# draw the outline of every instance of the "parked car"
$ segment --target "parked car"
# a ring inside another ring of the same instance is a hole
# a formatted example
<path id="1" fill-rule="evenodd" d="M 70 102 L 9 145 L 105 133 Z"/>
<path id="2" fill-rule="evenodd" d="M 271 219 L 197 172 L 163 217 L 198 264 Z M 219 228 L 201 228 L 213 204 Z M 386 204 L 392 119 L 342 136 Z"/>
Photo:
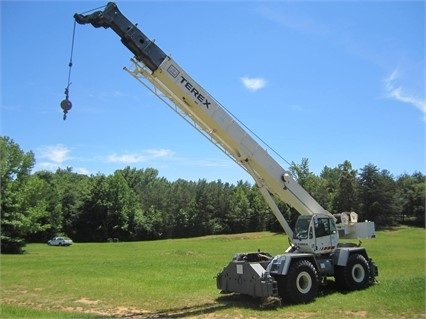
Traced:
<path id="1" fill-rule="evenodd" d="M 54 238 L 48 241 L 47 244 L 51 246 L 69 246 L 73 244 L 72 240 L 64 238 L 65 237 L 54 237 Z"/>

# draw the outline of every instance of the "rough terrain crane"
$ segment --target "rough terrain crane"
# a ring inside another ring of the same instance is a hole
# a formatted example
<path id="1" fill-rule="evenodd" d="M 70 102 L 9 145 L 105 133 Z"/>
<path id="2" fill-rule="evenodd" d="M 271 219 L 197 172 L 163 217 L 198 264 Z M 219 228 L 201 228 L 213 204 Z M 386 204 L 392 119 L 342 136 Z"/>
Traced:
<path id="1" fill-rule="evenodd" d="M 336 223 L 337 218 L 326 210 L 257 142 L 221 104 L 193 79 L 169 56 L 164 53 L 160 48 L 122 14 L 115 3 L 109 2 L 103 10 L 88 14 L 74 14 L 75 21 L 80 24 L 91 24 L 95 27 L 110 28 L 120 36 L 122 42 L 134 55 L 132 69 L 124 69 L 143 84 L 232 159 L 252 176 L 257 186 L 290 240 L 290 246 L 284 253 L 274 257 L 267 253 L 261 252 L 237 253 L 226 267 L 217 275 L 216 282 L 217 288 L 226 293 L 239 293 L 261 298 L 277 297 L 292 303 L 304 303 L 312 301 L 317 295 L 320 283 L 326 283 L 328 277 L 334 277 L 338 286 L 347 291 L 365 288 L 374 281 L 379 269 L 368 255 L 366 249 L 357 244 L 339 243 L 339 238 L 375 238 L 375 227 L 373 221 L 358 222 L 356 212 L 344 212 L 339 214 L 340 223 Z M 274 196 L 292 207 L 300 214 L 293 231 L 276 204 Z"/>

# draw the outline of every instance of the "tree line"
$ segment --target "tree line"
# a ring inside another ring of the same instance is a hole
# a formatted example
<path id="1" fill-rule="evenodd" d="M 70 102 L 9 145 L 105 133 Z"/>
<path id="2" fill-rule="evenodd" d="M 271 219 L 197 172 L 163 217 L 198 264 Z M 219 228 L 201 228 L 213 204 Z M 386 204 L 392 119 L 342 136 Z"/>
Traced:
<path id="1" fill-rule="evenodd" d="M 283 231 L 256 186 L 246 181 L 240 181 L 235 185 L 220 180 L 209 182 L 201 178 L 197 182 L 180 179 L 172 182 L 161 176 L 155 168 L 136 169 L 128 166 L 109 175 L 99 173 L 89 176 L 73 172 L 71 168 L 31 172 L 36 160 L 32 151 L 25 152 L 10 137 L 4 136 L 0 138 L 1 218 L 1 253 L 21 253 L 26 242 L 45 242 L 53 236 L 64 235 L 77 242 L 101 242 L 117 238 L 124 241 L 132 241 L 190 237 L 214 234 L 225 234 L 258 231 Z M 380 169 L 371 163 L 358 170 L 354 169 L 348 160 L 334 168 L 326 166 L 318 176 L 309 170 L 309 161 L 305 157 L 300 164 L 292 163 L 289 171 L 303 187 L 329 212 L 357 211 L 361 220 L 374 220 L 377 229 L 396 225 L 404 221 L 424 227 L 425 219 L 425 186 L 426 176 L 419 172 L 394 177 L 389 171 Z M 278 206 L 292 226 L 299 214 L 290 207 L 276 198 Z"/>

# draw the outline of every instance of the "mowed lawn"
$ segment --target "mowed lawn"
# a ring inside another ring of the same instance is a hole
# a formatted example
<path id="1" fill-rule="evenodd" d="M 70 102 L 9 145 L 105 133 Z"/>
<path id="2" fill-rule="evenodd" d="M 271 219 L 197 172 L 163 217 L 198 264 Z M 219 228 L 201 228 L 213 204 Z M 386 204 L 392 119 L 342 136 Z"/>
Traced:
<path id="1" fill-rule="evenodd" d="M 304 305 L 287 305 L 272 309 L 262 309 L 258 301 L 248 297 L 237 295 L 221 295 L 216 288 L 215 276 L 230 260 L 234 253 L 261 249 L 275 255 L 283 252 L 287 247 L 287 236 L 267 232 L 222 236 L 210 236 L 197 238 L 139 242 L 99 243 L 75 243 L 70 247 L 51 247 L 45 244 L 28 244 L 24 255 L 1 255 L 1 318 L 84 318 L 115 317 L 138 318 L 340 318 L 425 318 L 425 229 L 402 227 L 392 230 L 378 232 L 376 240 L 363 240 L 363 245 L 379 267 L 379 283 L 364 290 L 344 294 L 336 290 L 332 278 L 329 286 L 322 289 L 319 297 L 312 303 Z"/>

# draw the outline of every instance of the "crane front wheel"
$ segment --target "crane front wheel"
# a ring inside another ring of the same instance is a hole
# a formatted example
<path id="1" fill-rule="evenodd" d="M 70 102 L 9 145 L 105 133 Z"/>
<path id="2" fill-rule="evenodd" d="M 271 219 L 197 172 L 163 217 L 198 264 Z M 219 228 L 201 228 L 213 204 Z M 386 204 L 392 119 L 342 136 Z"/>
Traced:
<path id="1" fill-rule="evenodd" d="M 291 266 L 287 274 L 287 275 L 281 277 L 279 281 L 279 289 L 282 299 L 291 303 L 307 303 L 313 301 L 317 295 L 319 282 L 318 278 L 318 274 L 315 268 L 311 262 L 307 260 L 302 259 L 294 262 Z"/>

